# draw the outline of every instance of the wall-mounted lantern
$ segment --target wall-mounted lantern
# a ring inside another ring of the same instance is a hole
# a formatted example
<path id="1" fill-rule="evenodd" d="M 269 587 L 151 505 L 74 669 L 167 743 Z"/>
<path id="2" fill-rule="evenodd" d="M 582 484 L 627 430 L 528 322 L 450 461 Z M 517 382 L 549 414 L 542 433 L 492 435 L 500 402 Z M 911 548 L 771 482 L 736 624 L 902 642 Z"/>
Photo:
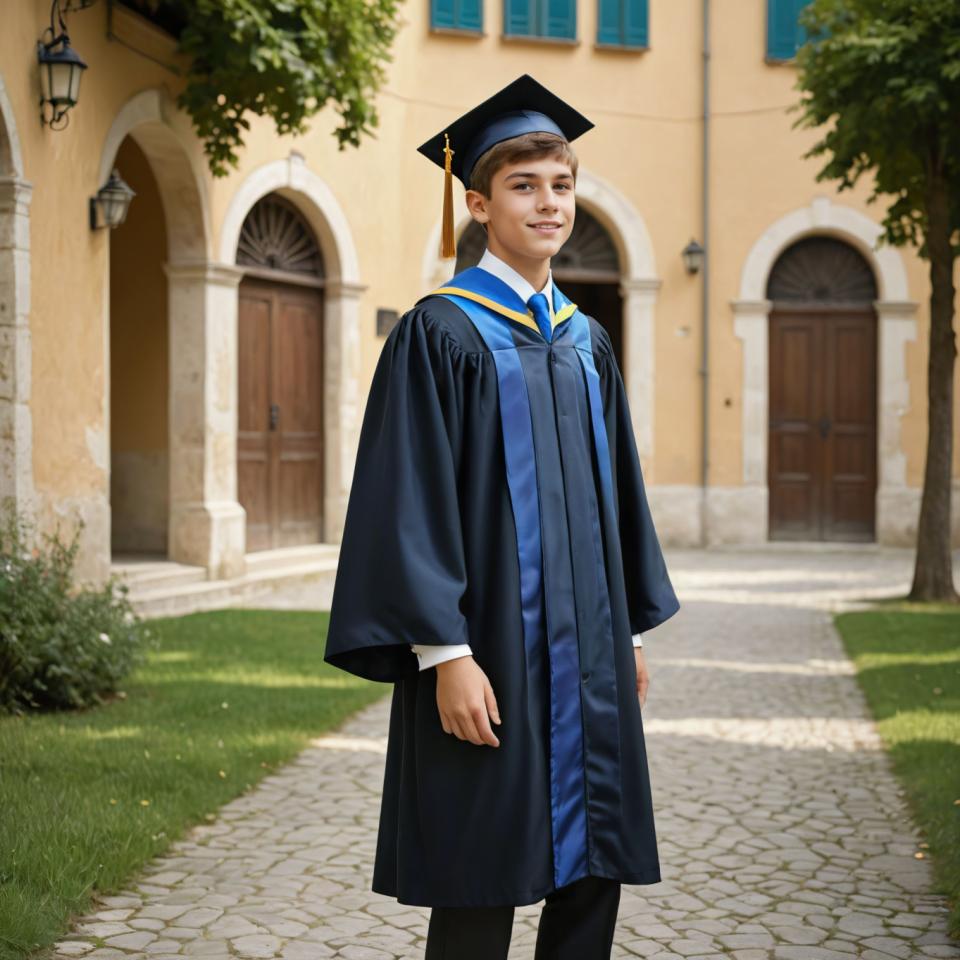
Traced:
<path id="1" fill-rule="evenodd" d="M 115 168 L 107 183 L 99 189 L 95 197 L 89 198 L 90 229 L 96 229 L 105 227 L 112 228 L 124 223 L 131 200 L 136 194 L 122 179 Z"/>
<path id="2" fill-rule="evenodd" d="M 692 238 L 682 252 L 683 260 L 688 273 L 693 274 L 698 273 L 702 266 L 704 261 L 705 253 L 704 248 L 694 239 Z"/>
<path id="3" fill-rule="evenodd" d="M 41 89 L 41 122 L 56 130 L 63 129 L 69 121 L 68 111 L 78 102 L 80 78 L 87 65 L 71 46 L 59 0 L 53 0 L 50 17 L 51 22 L 37 46 Z M 60 30 L 59 35 L 54 27 L 55 16 Z M 50 39 L 44 40 L 49 33 Z"/>

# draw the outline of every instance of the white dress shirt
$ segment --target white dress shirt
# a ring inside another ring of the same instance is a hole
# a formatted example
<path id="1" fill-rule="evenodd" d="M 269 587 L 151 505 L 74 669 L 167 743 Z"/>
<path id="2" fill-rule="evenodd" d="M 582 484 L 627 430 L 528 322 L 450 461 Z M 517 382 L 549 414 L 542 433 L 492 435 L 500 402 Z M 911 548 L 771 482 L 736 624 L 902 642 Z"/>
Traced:
<path id="1" fill-rule="evenodd" d="M 490 252 L 487 247 L 477 266 L 491 273 L 509 285 L 525 303 L 537 292 L 531 283 L 503 260 Z M 469 644 L 437 645 L 411 644 L 412 649 L 418 657 L 420 670 L 424 670 L 451 659 L 473 655 Z M 553 313 L 552 283 L 552 270 L 550 270 L 545 284 L 541 291 L 546 295 L 551 314 Z M 642 647 L 641 634 L 633 635 L 633 646 Z"/>

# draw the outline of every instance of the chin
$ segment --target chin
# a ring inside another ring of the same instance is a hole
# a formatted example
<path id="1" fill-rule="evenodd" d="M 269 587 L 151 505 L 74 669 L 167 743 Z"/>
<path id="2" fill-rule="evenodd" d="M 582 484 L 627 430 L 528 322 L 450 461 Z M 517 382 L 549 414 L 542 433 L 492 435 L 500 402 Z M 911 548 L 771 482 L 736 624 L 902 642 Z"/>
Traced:
<path id="1" fill-rule="evenodd" d="M 534 237 L 529 239 L 525 246 L 527 255 L 533 257 L 538 258 L 551 257 L 556 254 L 566 241 L 567 237 L 544 237 L 542 238 Z"/>

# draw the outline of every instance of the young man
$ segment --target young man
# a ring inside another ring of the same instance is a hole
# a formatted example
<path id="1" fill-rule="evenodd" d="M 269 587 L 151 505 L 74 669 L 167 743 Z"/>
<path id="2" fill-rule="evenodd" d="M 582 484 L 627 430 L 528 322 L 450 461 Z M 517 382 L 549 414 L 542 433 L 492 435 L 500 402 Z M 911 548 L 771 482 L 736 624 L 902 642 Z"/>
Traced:
<path id="1" fill-rule="evenodd" d="M 459 273 L 404 314 L 384 344 L 368 398 L 340 553 L 325 660 L 362 677 L 394 683 L 382 802 L 372 888 L 403 903 L 432 906 L 426 959 L 497 960 L 507 957 L 514 907 L 546 899 L 538 934 L 536 960 L 588 960 L 610 957 L 621 883 L 651 884 L 660 878 L 641 714 L 648 681 L 639 636 L 679 610 L 650 515 L 621 376 L 605 328 L 576 309 L 552 281 L 550 259 L 568 238 L 574 222 L 577 161 L 569 143 L 594 124 L 525 74 L 418 148 L 446 171 L 442 255 L 454 256 L 450 178 L 463 181 L 470 214 L 486 228 L 488 247 L 479 265 Z"/>

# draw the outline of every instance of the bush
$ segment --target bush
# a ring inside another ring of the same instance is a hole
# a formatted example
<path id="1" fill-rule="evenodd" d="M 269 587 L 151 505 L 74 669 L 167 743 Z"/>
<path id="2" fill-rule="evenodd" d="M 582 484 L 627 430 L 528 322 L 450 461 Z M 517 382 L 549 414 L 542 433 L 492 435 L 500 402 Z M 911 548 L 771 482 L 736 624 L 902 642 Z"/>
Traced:
<path id="1" fill-rule="evenodd" d="M 128 588 L 113 575 L 100 590 L 74 589 L 73 567 L 83 520 L 69 545 L 61 542 L 59 524 L 54 535 L 43 534 L 49 551 L 28 547 L 27 534 L 33 525 L 9 509 L 0 534 L 0 713 L 22 713 L 29 709 L 76 709 L 104 702 L 105 696 L 115 692 L 118 684 L 143 658 L 142 645 L 149 632 L 127 598 Z"/>

